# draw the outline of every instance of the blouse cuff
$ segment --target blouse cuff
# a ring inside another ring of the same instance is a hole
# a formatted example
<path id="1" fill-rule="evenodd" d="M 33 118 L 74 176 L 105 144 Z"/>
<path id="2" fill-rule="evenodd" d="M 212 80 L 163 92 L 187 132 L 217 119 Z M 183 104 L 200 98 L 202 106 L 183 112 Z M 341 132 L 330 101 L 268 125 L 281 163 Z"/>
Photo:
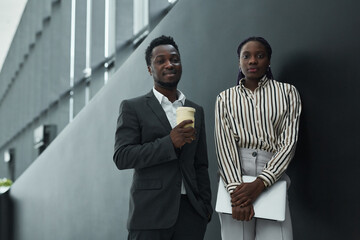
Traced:
<path id="1" fill-rule="evenodd" d="M 232 183 L 231 183 L 226 186 L 227 189 L 230 194 L 236 189 L 236 187 L 240 185 L 242 183 L 236 182 Z"/>
<path id="2" fill-rule="evenodd" d="M 274 174 L 268 171 L 264 170 L 258 177 L 263 181 L 266 188 L 270 187 L 272 185 L 276 182 L 276 178 Z"/>

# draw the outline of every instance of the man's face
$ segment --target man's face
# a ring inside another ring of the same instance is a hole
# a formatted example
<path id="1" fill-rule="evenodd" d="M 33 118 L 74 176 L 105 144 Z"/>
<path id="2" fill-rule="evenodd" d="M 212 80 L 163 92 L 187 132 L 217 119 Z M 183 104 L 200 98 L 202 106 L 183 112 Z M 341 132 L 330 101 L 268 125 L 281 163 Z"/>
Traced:
<path id="1" fill-rule="evenodd" d="M 160 45 L 152 49 L 151 65 L 148 68 L 149 73 L 154 77 L 155 87 L 159 87 L 167 89 L 171 89 L 176 88 L 178 83 L 180 80 L 182 72 L 182 67 L 179 53 L 177 51 L 172 45 Z"/>
<path id="2" fill-rule="evenodd" d="M 242 71 L 246 79 L 251 80 L 260 80 L 265 74 L 270 64 L 270 63 L 265 46 L 261 43 L 257 41 L 248 41 L 242 48 L 240 54 L 240 60 L 239 64 Z"/>

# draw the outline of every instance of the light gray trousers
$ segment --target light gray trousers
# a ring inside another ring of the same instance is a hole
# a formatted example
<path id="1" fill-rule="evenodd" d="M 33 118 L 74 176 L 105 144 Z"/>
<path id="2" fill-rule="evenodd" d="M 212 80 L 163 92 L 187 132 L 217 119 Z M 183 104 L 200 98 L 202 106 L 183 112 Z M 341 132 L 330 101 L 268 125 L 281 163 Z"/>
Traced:
<path id="1" fill-rule="evenodd" d="M 285 220 L 282 222 L 257 218 L 254 218 L 250 221 L 239 221 L 232 218 L 232 215 L 228 214 L 219 213 L 221 228 L 221 232 L 222 240 L 293 240 L 292 231 L 292 227 L 288 201 L 287 200 Z M 239 151 L 242 167 L 242 171 L 244 175 L 257 176 L 260 174 L 263 169 L 265 164 L 270 160 L 273 154 L 265 151 L 241 148 Z M 287 185 L 289 188 L 290 182 L 289 178 L 285 173 L 282 178 L 287 181 Z"/>

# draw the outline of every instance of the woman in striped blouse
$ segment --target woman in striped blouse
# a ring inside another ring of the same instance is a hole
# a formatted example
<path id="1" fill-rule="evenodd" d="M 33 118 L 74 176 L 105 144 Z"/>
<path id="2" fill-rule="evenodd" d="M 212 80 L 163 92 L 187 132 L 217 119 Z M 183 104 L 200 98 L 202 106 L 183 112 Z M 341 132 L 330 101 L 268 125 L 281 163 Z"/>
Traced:
<path id="1" fill-rule="evenodd" d="M 292 239 L 292 232 L 291 221 L 288 204 L 286 208 L 286 220 L 282 222 L 253 218 L 254 212 L 252 204 L 261 193 L 280 179 L 286 180 L 289 186 L 290 181 L 285 171 L 294 155 L 298 136 L 298 129 L 301 110 L 301 103 L 299 95 L 294 86 L 274 80 L 270 68 L 272 49 L 266 40 L 260 37 L 251 37 L 242 42 L 238 48 L 239 63 L 240 69 L 238 79 L 238 85 L 222 92 L 217 97 L 215 109 L 215 141 L 220 175 L 231 196 L 232 206 L 232 215 L 220 214 L 222 240 L 243 239 Z M 257 176 L 256 181 L 249 183 L 242 183 L 242 174 Z"/>

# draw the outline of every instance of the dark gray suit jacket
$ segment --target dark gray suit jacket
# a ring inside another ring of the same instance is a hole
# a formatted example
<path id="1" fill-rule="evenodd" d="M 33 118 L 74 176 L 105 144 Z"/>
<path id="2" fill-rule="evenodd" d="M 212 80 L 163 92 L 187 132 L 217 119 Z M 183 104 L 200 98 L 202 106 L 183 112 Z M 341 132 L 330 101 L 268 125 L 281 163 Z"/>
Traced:
<path id="1" fill-rule="evenodd" d="M 174 225 L 178 215 L 181 192 L 181 180 L 183 179 L 189 200 L 194 208 L 204 219 L 208 219 L 212 213 L 210 183 L 208 173 L 208 162 L 203 108 L 188 100 L 185 101 L 185 105 L 196 109 L 195 118 L 196 140 L 189 144 L 185 144 L 179 152 L 175 151 L 169 134 L 172 129 L 164 111 L 151 90 L 148 94 L 129 100 L 125 100 L 121 103 L 115 139 L 115 150 L 113 159 L 118 169 L 134 169 L 133 181 L 130 192 L 130 204 L 128 224 L 128 230 L 163 229 L 168 228 Z"/>

